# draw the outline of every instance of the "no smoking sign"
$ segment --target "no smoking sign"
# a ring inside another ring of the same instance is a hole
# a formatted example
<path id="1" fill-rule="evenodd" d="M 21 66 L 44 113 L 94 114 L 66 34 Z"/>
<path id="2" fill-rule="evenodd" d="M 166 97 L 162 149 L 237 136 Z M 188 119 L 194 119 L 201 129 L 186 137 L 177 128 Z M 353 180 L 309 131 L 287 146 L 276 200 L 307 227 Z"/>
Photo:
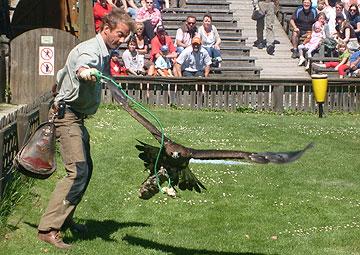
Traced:
<path id="1" fill-rule="evenodd" d="M 39 75 L 54 75 L 54 47 L 50 47 L 46 46 L 47 47 L 41 46 L 39 48 Z"/>

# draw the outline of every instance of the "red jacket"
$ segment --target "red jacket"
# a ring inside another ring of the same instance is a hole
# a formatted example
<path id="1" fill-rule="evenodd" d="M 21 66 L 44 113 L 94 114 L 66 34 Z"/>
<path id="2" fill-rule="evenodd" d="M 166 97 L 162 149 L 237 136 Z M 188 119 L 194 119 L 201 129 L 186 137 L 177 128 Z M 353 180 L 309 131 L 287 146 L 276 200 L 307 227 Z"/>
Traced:
<path id="1" fill-rule="evenodd" d="M 160 52 L 160 49 L 163 44 L 160 41 L 158 37 L 159 36 L 155 36 L 151 41 L 151 45 L 150 60 L 153 61 L 155 60 L 155 56 Z M 165 44 L 163 45 L 167 45 L 169 50 L 169 53 L 175 52 L 176 50 L 176 49 L 172 40 L 171 37 L 166 35 L 165 38 Z"/>
<path id="2" fill-rule="evenodd" d="M 105 9 L 99 2 L 96 2 L 93 8 L 93 12 L 95 24 L 95 29 L 96 33 L 99 32 L 102 22 L 102 20 L 101 19 L 112 10 L 112 6 L 111 5 L 107 3 L 107 5 Z"/>

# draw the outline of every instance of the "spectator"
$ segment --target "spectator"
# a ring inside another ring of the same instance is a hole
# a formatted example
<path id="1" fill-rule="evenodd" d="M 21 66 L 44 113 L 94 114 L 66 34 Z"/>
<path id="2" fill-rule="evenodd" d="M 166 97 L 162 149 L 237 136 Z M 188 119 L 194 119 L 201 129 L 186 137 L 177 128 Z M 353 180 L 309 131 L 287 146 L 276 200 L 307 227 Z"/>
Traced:
<path id="1" fill-rule="evenodd" d="M 167 57 L 168 53 L 169 50 L 167 45 L 163 45 L 160 49 L 159 55 L 156 60 L 155 63 L 155 65 L 156 73 L 161 76 L 168 77 L 172 77 L 174 76 L 171 70 L 173 66 L 172 60 Z"/>
<path id="2" fill-rule="evenodd" d="M 349 11 L 351 5 L 353 5 L 353 4 L 357 6 L 360 5 L 360 0 L 341 0 L 342 4 L 343 3 L 345 10 Z"/>
<path id="3" fill-rule="evenodd" d="M 329 38 L 333 36 L 331 35 L 329 26 L 327 22 L 326 15 L 324 12 L 320 12 L 317 17 L 317 22 L 321 22 L 320 23 L 322 27 L 322 30 L 324 34 L 325 38 Z"/>
<path id="4" fill-rule="evenodd" d="M 221 55 L 220 48 L 221 40 L 218 32 L 216 27 L 212 24 L 212 16 L 209 14 L 205 14 L 203 18 L 203 25 L 201 26 L 200 27 L 198 31 L 200 38 L 202 42 L 202 47 L 204 47 L 208 52 L 214 66 L 219 67 L 222 60 Z"/>
<path id="5" fill-rule="evenodd" d="M 345 19 L 349 18 L 348 17 L 348 12 L 349 11 L 345 10 L 344 5 L 341 1 L 338 0 L 336 3 L 335 8 L 336 12 L 336 16 L 338 16 L 342 15 L 344 18 Z"/>
<path id="6" fill-rule="evenodd" d="M 357 37 L 358 41 L 360 41 L 360 18 L 359 9 L 357 5 L 355 4 L 351 4 L 349 8 L 349 17 L 348 15 L 349 21 L 354 30 Z"/>
<path id="7" fill-rule="evenodd" d="M 306 50 L 308 51 L 306 53 L 308 58 L 311 58 L 314 51 L 317 50 L 322 41 L 325 37 L 322 27 L 322 22 L 318 21 L 314 23 L 312 32 L 310 36 L 309 40 L 304 40 L 304 43 L 298 46 L 299 55 L 300 55 L 299 61 L 298 65 L 300 66 L 304 64 L 306 60 L 303 51 Z M 305 69 L 309 69 L 309 65 L 310 61 L 308 61 Z"/>
<path id="8" fill-rule="evenodd" d="M 265 17 L 261 18 L 257 20 L 256 21 L 257 40 L 254 42 L 254 46 L 260 49 L 264 48 L 265 46 L 267 49 L 267 53 L 271 55 L 274 53 L 275 48 L 274 31 L 275 9 L 274 0 L 264 1 L 266 0 L 253 0 L 253 5 L 255 9 L 260 10 L 265 14 Z M 266 36 L 266 40 L 264 40 L 263 35 L 264 29 L 265 27 Z"/>
<path id="9" fill-rule="evenodd" d="M 156 35 L 151 41 L 151 46 L 150 59 L 154 64 L 156 60 L 160 55 L 160 52 L 161 46 L 166 45 L 168 48 L 168 54 L 165 56 L 170 59 L 171 59 L 174 63 L 177 56 L 176 49 L 170 36 L 168 36 L 164 27 L 164 26 L 161 25 L 157 27 L 156 31 Z M 148 73 L 148 75 L 154 75 L 155 73 L 155 67 L 153 63 L 149 68 Z M 177 76 L 176 70 L 174 68 L 174 75 Z"/>
<path id="10" fill-rule="evenodd" d="M 94 4 L 93 11 L 95 26 L 95 31 L 97 34 L 100 30 L 102 22 L 102 18 L 112 10 L 112 5 L 111 5 L 106 1 L 108 0 L 99 0 Z"/>
<path id="11" fill-rule="evenodd" d="M 339 61 L 335 62 L 327 62 L 323 64 L 314 63 L 315 66 L 320 67 L 330 68 L 332 67 L 336 70 L 337 70 L 339 74 L 339 78 L 344 78 L 345 72 L 349 67 L 347 64 L 348 60 L 350 56 L 350 52 L 348 48 L 347 47 L 346 43 L 340 40 L 339 40 L 337 47 L 339 54 Z"/>
<path id="12" fill-rule="evenodd" d="M 137 22 L 143 22 L 144 24 L 144 32 L 147 37 L 151 40 L 155 36 L 154 32 L 156 27 L 162 23 L 161 13 L 160 13 L 159 9 L 155 8 L 153 0 L 146 0 L 145 2 L 145 6 L 139 9 L 137 14 L 136 21 Z"/>
<path id="13" fill-rule="evenodd" d="M 129 41 L 128 42 L 128 46 L 127 50 L 125 50 L 122 56 L 123 61 L 126 68 L 128 72 L 129 73 L 136 76 L 145 74 L 144 65 L 144 55 L 139 54 L 136 49 L 137 45 L 135 37 L 131 37 Z"/>
<path id="14" fill-rule="evenodd" d="M 326 5 L 331 7 L 335 7 L 337 0 L 325 0 Z"/>
<path id="15" fill-rule="evenodd" d="M 176 34 L 175 41 L 175 45 L 177 48 L 177 53 L 179 54 L 187 47 L 191 45 L 191 40 L 196 36 L 198 36 L 196 24 L 196 17 L 192 16 L 188 16 L 181 28 L 177 29 Z"/>
<path id="16" fill-rule="evenodd" d="M 149 47 L 150 41 L 148 37 L 144 35 L 144 24 L 141 22 L 136 22 L 135 27 L 135 33 L 134 35 L 136 39 L 137 44 L 137 48 L 136 48 L 138 53 L 144 55 L 148 53 L 149 51 Z"/>
<path id="17" fill-rule="evenodd" d="M 122 76 L 127 76 L 127 70 L 125 66 L 120 61 L 120 54 L 119 50 L 113 50 L 111 54 L 110 67 L 110 72 L 111 76 L 115 77 Z"/>
<path id="18" fill-rule="evenodd" d="M 350 76 L 355 77 L 360 77 L 360 51 L 357 51 L 352 54 L 351 55 L 349 59 L 349 64 Z"/>
<path id="19" fill-rule="evenodd" d="M 318 0 L 318 4 L 317 9 L 318 13 L 324 13 L 326 17 L 327 24 L 328 30 L 328 34 L 327 32 L 327 28 L 325 28 L 325 31 L 328 38 L 333 37 L 337 34 L 335 27 L 336 13 L 335 8 L 332 7 L 328 5 L 326 5 L 326 0 Z"/>
<path id="20" fill-rule="evenodd" d="M 303 0 L 302 5 L 297 8 L 293 14 L 290 20 L 290 25 L 292 29 L 293 30 L 291 39 L 292 47 L 292 58 L 297 58 L 299 54 L 298 55 L 298 50 L 297 48 L 299 43 L 299 39 L 300 37 L 305 35 L 307 32 L 312 30 L 312 26 L 315 21 L 316 21 L 317 13 L 316 9 L 314 9 L 311 5 L 311 0 Z"/>
<path id="21" fill-rule="evenodd" d="M 357 39 L 357 37 L 355 31 L 348 21 L 344 19 L 343 15 L 340 15 L 336 17 L 336 23 L 337 37 L 347 44 L 347 46 L 350 50 L 354 51 L 358 50 L 359 46 Z"/>
<path id="22" fill-rule="evenodd" d="M 211 59 L 207 51 L 201 45 L 201 39 L 198 37 L 194 37 L 192 40 L 192 45 L 184 49 L 178 57 L 176 61 L 175 67 L 179 76 L 192 77 L 208 77 L 210 71 Z"/>

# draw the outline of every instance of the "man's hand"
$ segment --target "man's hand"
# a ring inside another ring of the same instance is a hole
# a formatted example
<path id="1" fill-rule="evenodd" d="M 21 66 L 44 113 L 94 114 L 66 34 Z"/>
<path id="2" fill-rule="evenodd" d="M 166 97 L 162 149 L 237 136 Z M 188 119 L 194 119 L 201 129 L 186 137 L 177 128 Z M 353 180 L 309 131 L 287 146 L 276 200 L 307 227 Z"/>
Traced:
<path id="1" fill-rule="evenodd" d="M 92 81 L 96 82 L 96 76 L 94 75 L 97 71 L 98 73 L 97 69 L 93 68 L 81 68 L 80 70 L 79 68 L 78 74 L 79 78 L 82 78 L 80 79 L 88 81 Z"/>

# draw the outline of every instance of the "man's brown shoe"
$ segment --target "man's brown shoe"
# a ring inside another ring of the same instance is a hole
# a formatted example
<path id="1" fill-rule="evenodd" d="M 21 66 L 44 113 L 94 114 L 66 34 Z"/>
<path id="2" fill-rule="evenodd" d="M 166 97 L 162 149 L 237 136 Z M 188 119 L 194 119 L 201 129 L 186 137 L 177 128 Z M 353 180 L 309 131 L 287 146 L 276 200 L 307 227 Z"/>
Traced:
<path id="1" fill-rule="evenodd" d="M 43 241 L 51 244 L 58 248 L 63 249 L 67 249 L 71 248 L 71 245 L 64 243 L 60 235 L 60 231 L 56 230 L 52 230 L 52 231 L 45 232 L 41 231 L 38 232 L 38 238 Z"/>

